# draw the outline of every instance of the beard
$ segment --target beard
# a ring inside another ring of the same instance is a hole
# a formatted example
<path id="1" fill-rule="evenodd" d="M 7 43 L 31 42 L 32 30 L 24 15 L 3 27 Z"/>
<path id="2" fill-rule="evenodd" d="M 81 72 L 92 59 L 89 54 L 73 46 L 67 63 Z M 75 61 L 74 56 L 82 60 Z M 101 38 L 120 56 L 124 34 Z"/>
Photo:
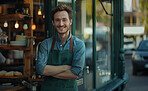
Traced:
<path id="1" fill-rule="evenodd" d="M 66 34 L 69 30 L 68 28 L 65 32 L 61 32 L 57 31 L 58 34 Z"/>
<path id="2" fill-rule="evenodd" d="M 69 27 L 63 26 L 58 26 L 57 29 L 56 29 L 58 34 L 65 34 L 69 31 L 70 27 L 70 24 Z M 59 28 L 62 27 L 63 27 L 68 29 L 64 32 L 62 32 L 58 31 L 58 27 Z"/>

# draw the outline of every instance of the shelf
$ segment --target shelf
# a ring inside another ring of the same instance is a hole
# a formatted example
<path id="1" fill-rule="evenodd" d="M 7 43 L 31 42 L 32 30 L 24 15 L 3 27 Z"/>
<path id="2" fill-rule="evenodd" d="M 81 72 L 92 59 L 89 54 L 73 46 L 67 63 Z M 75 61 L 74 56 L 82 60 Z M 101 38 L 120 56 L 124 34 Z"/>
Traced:
<path id="1" fill-rule="evenodd" d="M 16 79 L 21 78 L 28 78 L 22 75 L 20 76 L 0 76 L 0 79 L 4 78 L 2 79 L 6 78 L 4 79 L 8 78 L 10 79 L 14 79 L 18 78 Z"/>
<path id="2" fill-rule="evenodd" d="M 36 39 L 36 36 L 31 37 L 33 36 L 27 36 L 26 35 L 27 39 Z"/>
<path id="3" fill-rule="evenodd" d="M 26 17 L 30 18 L 32 17 L 28 15 L 18 14 L 2 14 L 4 15 L 0 15 L 0 20 L 3 21 L 9 21 L 18 20 L 22 20 Z"/>
<path id="4" fill-rule="evenodd" d="M 40 78 L 32 79 L 32 78 L 28 80 L 30 81 L 44 81 L 44 78 Z"/>
<path id="5" fill-rule="evenodd" d="M 46 32 L 42 29 L 37 29 L 35 30 L 33 31 L 35 32 Z"/>
<path id="6" fill-rule="evenodd" d="M 13 84 L 11 88 L 11 84 L 10 86 L 6 86 L 0 87 L 0 89 L 5 89 L 1 91 L 28 91 L 26 89 L 28 88 L 25 86 L 21 86 L 17 85 L 19 86 L 13 86 Z"/>
<path id="7" fill-rule="evenodd" d="M 36 37 L 36 39 L 40 40 L 44 40 L 46 38 L 44 37 Z"/>
<path id="8" fill-rule="evenodd" d="M 2 68 L 9 67 L 15 67 L 24 65 L 23 60 L 19 59 L 18 58 L 17 60 L 19 60 L 21 61 L 16 61 L 16 60 L 16 59 L 14 59 L 13 59 L 15 62 L 8 64 L 7 65 L 5 61 L 5 63 L 0 63 L 0 67 Z"/>
<path id="9" fill-rule="evenodd" d="M 30 48 L 28 47 L 16 46 L 0 46 L 0 50 L 3 50 L 1 49 L 6 50 L 30 50 Z"/>
<path id="10" fill-rule="evenodd" d="M 4 50 L 5 53 L 5 50 L 23 50 L 24 52 L 24 57 L 23 61 L 24 65 L 23 64 L 24 76 L 25 76 L 29 78 L 31 77 L 32 71 L 33 67 L 32 69 L 33 57 L 33 39 L 37 38 L 33 36 L 33 32 L 31 28 L 31 27 L 33 23 L 33 1 L 31 0 L 22 0 L 22 2 L 18 2 L 11 7 L 7 6 L 6 8 L 5 6 L 1 8 L 5 10 L 5 12 L 1 12 L 4 14 L 0 14 L 0 20 L 2 24 L 6 21 L 7 21 L 9 25 L 7 30 L 8 30 L 10 31 L 6 31 L 8 35 L 8 39 L 9 41 L 14 40 L 15 36 L 11 35 L 13 34 L 13 32 L 17 34 L 20 34 L 20 32 L 23 32 L 26 37 L 27 35 L 27 41 L 28 45 L 26 46 L 17 45 L 13 46 L 8 44 L 9 45 L 0 45 L 0 50 Z M 23 9 L 24 7 L 25 11 L 25 12 L 23 11 L 24 14 L 20 13 L 22 14 L 17 13 L 15 14 L 6 14 L 6 12 L 10 12 L 8 10 L 8 8 L 13 8 L 13 10 L 18 11 L 15 9 L 19 8 L 17 9 Z M 14 28 L 14 25 L 15 21 L 18 21 L 20 25 L 21 26 L 17 29 Z M 23 30 L 23 25 L 25 22 L 29 25 L 28 29 L 24 30 Z M 9 66 L 12 67 L 10 66 L 15 66 L 15 64 L 9 64 L 11 65 L 7 65 Z M 7 81 L 5 82 L 9 82 L 9 78 L 5 80 Z M 19 31 L 17 30 L 22 30 L 24 31 Z M 5 54 L 6 56 L 9 54 Z M 27 8 L 28 10 L 28 11 L 26 10 Z M 2 27 L 4 26 L 2 25 L 1 25 Z M 15 82 L 14 80 L 13 82 Z M 27 12 L 29 13 L 26 13 Z M 16 33 L 17 32 L 19 33 Z"/>

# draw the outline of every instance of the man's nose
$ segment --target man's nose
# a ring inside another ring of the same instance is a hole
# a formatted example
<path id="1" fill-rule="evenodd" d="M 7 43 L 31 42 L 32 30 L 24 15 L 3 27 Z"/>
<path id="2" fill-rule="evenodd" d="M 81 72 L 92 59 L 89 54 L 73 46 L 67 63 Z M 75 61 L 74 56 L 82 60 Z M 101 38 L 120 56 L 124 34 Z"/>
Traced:
<path id="1" fill-rule="evenodd" d="M 60 26 L 64 25 L 63 21 L 61 19 L 60 24 Z"/>

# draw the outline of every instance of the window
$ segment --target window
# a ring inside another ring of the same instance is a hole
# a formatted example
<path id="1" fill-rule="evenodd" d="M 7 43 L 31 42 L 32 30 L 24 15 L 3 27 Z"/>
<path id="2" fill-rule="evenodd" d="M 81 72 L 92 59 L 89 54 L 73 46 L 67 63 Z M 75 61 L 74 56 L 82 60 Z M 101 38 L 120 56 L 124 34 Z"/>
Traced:
<path id="1" fill-rule="evenodd" d="M 102 84 L 108 81 L 109 79 L 110 81 L 111 73 L 111 16 L 105 14 L 105 10 L 104 12 L 103 8 L 100 3 L 99 0 L 97 0 L 96 3 L 96 82 L 97 86 Z M 111 3 L 107 2 L 103 2 L 103 4 L 106 10 L 110 15 L 111 13 Z"/>
<path id="2" fill-rule="evenodd" d="M 85 58 L 86 64 L 85 71 L 86 73 L 84 78 L 85 82 L 84 84 L 85 86 L 84 88 L 88 91 L 92 90 L 95 84 L 98 86 L 99 86 L 110 80 L 111 74 L 111 16 L 107 15 L 106 14 L 104 10 L 99 1 L 100 0 L 96 0 L 95 5 L 96 3 L 96 30 L 95 28 L 96 32 L 96 53 L 95 51 L 96 57 L 96 69 L 94 69 L 93 52 L 93 26 L 94 26 L 92 22 L 93 20 L 93 13 L 92 9 L 93 5 L 92 0 L 76 0 L 75 3 L 75 15 L 76 23 L 75 21 L 76 26 L 75 31 L 75 36 L 81 39 L 85 42 L 86 50 L 86 60 Z M 109 14 L 111 14 L 111 5 L 110 0 L 105 0 L 103 3 L 104 6 Z M 94 75 L 94 70 L 96 70 L 96 83 L 94 83 L 94 79 L 95 73 Z M 68 2 L 64 2 L 67 3 L 68 5 Z"/>
<path id="3" fill-rule="evenodd" d="M 85 80 L 86 78 L 85 84 L 86 88 L 88 91 L 93 89 L 93 82 L 94 84 L 93 79 L 94 74 L 93 70 L 94 66 L 93 65 L 93 52 L 92 39 L 93 41 L 92 36 L 92 26 L 93 28 L 92 23 L 92 0 L 78 0 L 75 2 L 76 8 L 76 28 L 75 33 L 76 31 L 76 36 L 82 39 L 83 40 L 84 40 L 86 48 L 86 60 L 85 58 L 86 64 L 86 76 Z"/>

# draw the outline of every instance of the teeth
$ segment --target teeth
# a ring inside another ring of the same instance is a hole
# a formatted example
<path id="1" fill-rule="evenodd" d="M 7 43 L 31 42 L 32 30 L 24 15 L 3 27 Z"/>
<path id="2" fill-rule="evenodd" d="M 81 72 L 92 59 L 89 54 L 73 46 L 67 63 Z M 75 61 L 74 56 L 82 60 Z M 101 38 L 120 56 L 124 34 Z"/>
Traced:
<path id="1" fill-rule="evenodd" d="M 63 27 L 59 27 L 60 30 L 63 30 L 65 28 Z"/>

